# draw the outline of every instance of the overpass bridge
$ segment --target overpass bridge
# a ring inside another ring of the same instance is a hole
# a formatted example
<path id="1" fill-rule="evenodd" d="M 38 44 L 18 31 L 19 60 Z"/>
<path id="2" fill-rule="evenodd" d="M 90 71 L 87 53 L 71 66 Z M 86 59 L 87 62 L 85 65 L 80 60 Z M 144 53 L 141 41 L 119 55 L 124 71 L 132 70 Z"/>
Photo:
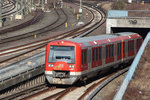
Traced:
<path id="1" fill-rule="evenodd" d="M 106 33 L 109 34 L 119 32 L 135 32 L 140 34 L 144 39 L 146 35 L 150 30 L 150 11 L 148 10 L 127 10 L 129 11 L 125 10 L 109 10 L 107 14 L 106 27 Z"/>

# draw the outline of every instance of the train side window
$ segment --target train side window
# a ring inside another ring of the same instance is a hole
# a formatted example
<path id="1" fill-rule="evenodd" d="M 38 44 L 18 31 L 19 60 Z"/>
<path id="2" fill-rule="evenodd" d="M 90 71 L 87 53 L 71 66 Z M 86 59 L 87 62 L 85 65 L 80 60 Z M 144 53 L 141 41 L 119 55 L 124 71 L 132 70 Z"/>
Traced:
<path id="1" fill-rule="evenodd" d="M 95 61 L 95 48 L 93 48 L 92 51 L 92 61 Z"/>
<path id="2" fill-rule="evenodd" d="M 101 60 L 101 47 L 99 47 L 99 60 Z"/>
<path id="3" fill-rule="evenodd" d="M 106 58 L 108 58 L 108 46 L 106 46 Z"/>
<path id="4" fill-rule="evenodd" d="M 84 53 L 83 52 L 85 51 L 82 51 L 82 66 L 83 64 Z"/>
<path id="5" fill-rule="evenodd" d="M 130 47 L 132 52 L 133 48 L 133 44 L 131 40 L 130 44 L 131 43 Z"/>
<path id="6" fill-rule="evenodd" d="M 88 64 L 87 63 L 87 50 L 82 50 L 82 65 Z"/>
<path id="7" fill-rule="evenodd" d="M 128 43 L 128 51 L 130 51 L 130 40 Z"/>
<path id="8" fill-rule="evenodd" d="M 112 58 L 114 55 L 114 45 L 112 45 Z"/>
<path id="9" fill-rule="evenodd" d="M 139 49 L 139 38 L 137 41 L 137 49 Z"/>
<path id="10" fill-rule="evenodd" d="M 134 50 L 134 41 L 132 41 L 132 50 Z"/>
<path id="11" fill-rule="evenodd" d="M 109 46 L 109 59 L 111 56 L 111 46 Z"/>
<path id="12" fill-rule="evenodd" d="M 119 42 L 117 45 L 117 55 L 119 55 Z"/>
<path id="13" fill-rule="evenodd" d="M 107 58 L 109 58 L 109 47 L 107 46 L 106 50 L 107 48 L 107 53 L 106 51 L 107 55 Z"/>
<path id="14" fill-rule="evenodd" d="M 122 43 L 120 43 L 120 56 L 122 53 Z"/>
<path id="15" fill-rule="evenodd" d="M 98 61 L 98 48 L 96 48 L 96 61 Z"/>
<path id="16" fill-rule="evenodd" d="M 140 48 L 142 41 L 143 40 L 139 39 L 137 41 L 137 50 Z"/>
<path id="17" fill-rule="evenodd" d="M 109 49 L 110 52 L 109 57 L 113 56 L 112 55 L 112 46 L 110 44 Z"/>
<path id="18" fill-rule="evenodd" d="M 141 40 L 139 38 L 137 41 L 137 51 L 139 49 L 141 44 Z"/>
<path id="19" fill-rule="evenodd" d="M 125 53 L 125 42 L 123 42 L 123 53 Z"/>
<path id="20" fill-rule="evenodd" d="M 132 42 L 133 44 L 133 51 L 134 49 L 134 41 Z"/>
<path id="21" fill-rule="evenodd" d="M 85 50 L 84 53 L 84 64 L 87 64 L 87 50 Z"/>

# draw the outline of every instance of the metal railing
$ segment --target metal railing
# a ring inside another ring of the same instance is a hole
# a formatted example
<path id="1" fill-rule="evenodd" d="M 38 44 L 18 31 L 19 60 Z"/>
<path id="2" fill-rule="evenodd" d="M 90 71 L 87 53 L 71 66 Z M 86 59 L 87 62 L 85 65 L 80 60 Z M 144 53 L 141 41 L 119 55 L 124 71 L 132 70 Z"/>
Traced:
<path id="1" fill-rule="evenodd" d="M 121 84 L 120 88 L 116 94 L 113 100 L 122 100 L 122 98 L 125 92 L 132 77 L 136 69 L 139 62 L 144 51 L 146 46 L 148 43 L 150 39 L 150 32 L 149 32 L 146 37 L 141 47 L 140 48 L 140 49 L 135 58 L 126 76 L 124 80 L 123 81 L 122 86 Z"/>

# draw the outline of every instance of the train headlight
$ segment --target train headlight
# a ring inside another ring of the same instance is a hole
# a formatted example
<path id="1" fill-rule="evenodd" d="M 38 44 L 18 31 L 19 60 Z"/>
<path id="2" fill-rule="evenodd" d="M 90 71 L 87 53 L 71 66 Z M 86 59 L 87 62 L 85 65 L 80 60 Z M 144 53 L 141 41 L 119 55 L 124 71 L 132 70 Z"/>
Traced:
<path id="1" fill-rule="evenodd" d="M 69 65 L 69 68 L 74 68 L 74 65 Z"/>
<path id="2" fill-rule="evenodd" d="M 53 64 L 49 64 L 48 67 L 53 67 L 55 65 Z"/>

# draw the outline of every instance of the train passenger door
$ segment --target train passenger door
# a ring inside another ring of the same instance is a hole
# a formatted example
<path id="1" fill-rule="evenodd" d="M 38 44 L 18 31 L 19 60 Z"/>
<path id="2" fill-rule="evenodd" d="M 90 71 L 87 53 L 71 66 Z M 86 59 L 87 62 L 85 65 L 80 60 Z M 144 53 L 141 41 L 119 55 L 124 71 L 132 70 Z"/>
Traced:
<path id="1" fill-rule="evenodd" d="M 114 44 L 108 44 L 110 45 L 106 45 L 105 48 L 105 62 L 106 64 L 114 61 Z"/>
<path id="2" fill-rule="evenodd" d="M 125 58 L 125 42 L 119 42 L 121 43 L 117 43 L 117 60 L 119 60 Z"/>
<path id="3" fill-rule="evenodd" d="M 92 48 L 92 67 L 96 67 L 102 65 L 102 47 L 96 47 Z"/>
<path id="4" fill-rule="evenodd" d="M 83 71 L 88 69 L 88 50 L 87 49 L 83 49 L 81 53 L 82 53 L 82 60 L 81 64 L 82 62 L 81 67 L 82 72 Z"/>

